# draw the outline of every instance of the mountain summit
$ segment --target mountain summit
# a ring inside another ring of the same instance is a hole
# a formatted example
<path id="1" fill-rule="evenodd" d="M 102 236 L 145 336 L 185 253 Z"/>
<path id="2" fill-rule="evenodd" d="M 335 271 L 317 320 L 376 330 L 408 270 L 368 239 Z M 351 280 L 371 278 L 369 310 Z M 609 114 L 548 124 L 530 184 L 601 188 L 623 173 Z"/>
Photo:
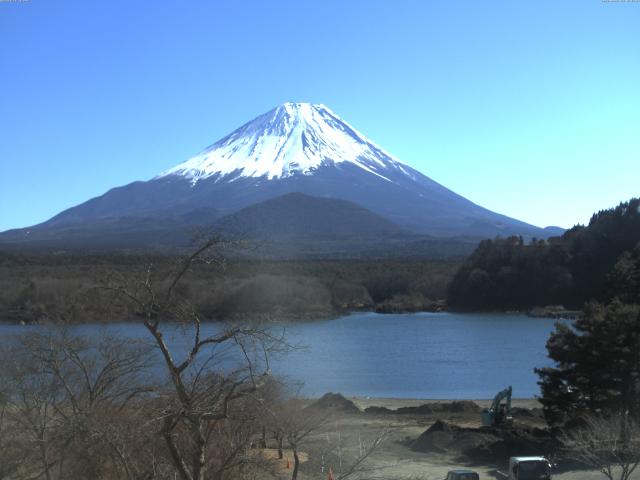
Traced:
<path id="1" fill-rule="evenodd" d="M 405 165 L 380 148 L 322 104 L 296 103 L 285 103 L 249 122 L 215 143 L 196 156 L 160 174 L 158 178 L 171 175 L 178 175 L 190 179 L 193 184 L 207 178 L 230 182 L 243 177 L 265 178 L 269 180 L 291 177 L 296 174 L 311 175 L 324 165 L 352 164 L 371 174 L 387 180 L 385 172 L 390 170 L 406 172 Z"/>
<path id="2" fill-rule="evenodd" d="M 395 231 L 410 235 L 428 235 L 432 237 L 467 237 L 476 238 L 512 235 L 545 238 L 559 232 L 542 229 L 488 210 L 451 191 L 388 153 L 355 129 L 324 105 L 304 103 L 285 103 L 257 117 L 216 142 L 195 156 L 147 181 L 140 181 L 112 189 L 102 195 L 63 212 L 38 226 L 6 232 L 0 236 L 0 242 L 45 242 L 66 245 L 73 239 L 78 243 L 89 243 L 90 238 L 107 238 L 119 245 L 127 245 L 135 235 L 139 247 L 150 238 L 158 239 L 160 230 L 167 233 L 163 238 L 176 238 L 175 232 L 194 225 L 227 225 L 222 218 L 263 202 L 296 192 L 307 196 L 350 202 L 349 215 L 355 215 L 359 207 L 369 211 L 365 216 L 372 221 L 379 217 L 398 227 Z M 306 201 L 317 219 L 323 219 L 323 227 L 337 238 L 342 236 L 330 223 L 346 225 L 345 217 L 335 213 L 347 203 Z M 242 217 L 259 212 L 282 215 L 290 222 L 300 221 L 301 216 L 294 206 L 297 197 L 288 196 L 285 201 L 246 211 Z M 281 225 L 281 220 L 273 220 L 264 225 Z M 365 225 L 354 217 L 352 225 Z M 350 239 L 356 233 L 350 229 Z M 300 232 L 300 228 L 287 229 Z"/>

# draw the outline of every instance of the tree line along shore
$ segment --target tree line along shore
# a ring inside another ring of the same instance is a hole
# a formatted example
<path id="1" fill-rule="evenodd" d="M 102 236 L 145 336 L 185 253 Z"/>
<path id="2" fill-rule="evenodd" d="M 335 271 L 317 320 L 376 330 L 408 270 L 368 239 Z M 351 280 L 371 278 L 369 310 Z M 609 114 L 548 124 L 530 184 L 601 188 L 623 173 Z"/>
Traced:
<path id="1" fill-rule="evenodd" d="M 439 311 L 444 308 L 446 289 L 458 266 L 456 261 L 253 261 L 230 261 L 222 265 L 195 265 L 187 278 L 181 283 L 178 294 L 192 302 L 205 318 L 215 320 L 256 319 L 299 320 L 331 318 L 355 311 L 402 312 Z M 139 278 L 153 264 L 152 280 L 161 284 L 180 262 L 180 258 L 164 256 L 153 257 L 121 254 L 40 256 L 5 254 L 0 257 L 0 320 L 15 323 L 56 323 L 61 307 L 65 309 L 65 321 L 74 323 L 93 322 L 117 322 L 135 319 L 135 311 L 131 311 L 129 305 L 114 300 L 109 290 L 109 285 L 127 278 Z"/>

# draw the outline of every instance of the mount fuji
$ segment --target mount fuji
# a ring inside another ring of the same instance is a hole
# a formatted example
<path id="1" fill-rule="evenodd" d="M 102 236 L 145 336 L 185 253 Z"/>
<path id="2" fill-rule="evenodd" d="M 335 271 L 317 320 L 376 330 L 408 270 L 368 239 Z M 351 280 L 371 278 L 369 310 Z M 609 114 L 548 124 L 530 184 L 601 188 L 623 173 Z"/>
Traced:
<path id="1" fill-rule="evenodd" d="M 286 202 L 299 203 L 301 197 L 287 194 L 297 193 L 324 201 L 302 203 L 313 207 L 316 217 L 328 227 L 334 218 L 330 212 L 360 212 L 358 222 L 375 217 L 376 225 L 393 225 L 395 234 L 426 235 L 433 237 L 471 237 L 475 238 L 514 235 L 543 238 L 560 233 L 561 229 L 543 229 L 488 210 L 451 191 L 393 156 L 364 136 L 324 105 L 304 103 L 285 103 L 257 117 L 187 160 L 147 181 L 139 181 L 112 189 L 100 196 L 64 211 L 44 223 L 28 228 L 0 233 L 0 243 L 31 242 L 47 244 L 59 242 L 67 245 L 74 240 L 89 247 L 100 239 L 110 238 L 113 244 L 143 246 L 162 237 L 169 243 L 177 233 L 192 225 L 229 225 L 229 218 L 241 217 L 248 207 L 265 202 L 266 206 L 260 210 L 263 222 L 268 223 L 269 215 L 279 215 L 276 224 L 282 225 L 282 215 L 287 216 Z M 268 201 L 282 196 L 277 211 L 270 210 Z M 298 211 L 290 221 L 305 215 Z M 347 209 L 345 201 L 358 207 Z M 346 221 L 342 214 L 340 224 L 354 223 Z M 341 206 L 329 203 L 333 200 L 342 202 Z"/>

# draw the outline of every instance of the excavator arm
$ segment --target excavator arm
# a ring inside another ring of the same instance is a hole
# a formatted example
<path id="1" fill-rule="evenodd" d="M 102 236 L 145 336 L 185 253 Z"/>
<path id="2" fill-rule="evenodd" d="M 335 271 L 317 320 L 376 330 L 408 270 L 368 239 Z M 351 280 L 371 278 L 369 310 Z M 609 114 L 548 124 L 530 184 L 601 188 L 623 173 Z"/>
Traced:
<path id="1" fill-rule="evenodd" d="M 486 426 L 494 426 L 510 422 L 511 418 L 512 387 L 510 386 L 499 392 L 494 398 L 491 407 L 483 411 L 482 416 L 482 424 Z M 504 399 L 505 401 L 504 405 L 501 404 Z"/>
<path id="2" fill-rule="evenodd" d="M 499 392 L 494 398 L 491 408 L 492 410 L 496 411 L 500 408 L 500 404 L 502 400 L 506 398 L 506 408 L 507 412 L 511 412 L 512 385 Z"/>

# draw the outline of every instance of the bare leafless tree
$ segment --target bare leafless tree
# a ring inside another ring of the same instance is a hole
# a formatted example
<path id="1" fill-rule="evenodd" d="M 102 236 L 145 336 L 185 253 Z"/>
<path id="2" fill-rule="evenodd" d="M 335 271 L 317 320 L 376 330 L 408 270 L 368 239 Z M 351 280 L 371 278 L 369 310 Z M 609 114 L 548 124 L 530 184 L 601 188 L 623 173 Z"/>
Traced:
<path id="1" fill-rule="evenodd" d="M 284 447 L 290 449 L 293 459 L 292 480 L 297 479 L 301 466 L 301 450 L 304 450 L 311 465 L 304 472 L 310 474 L 317 467 L 320 474 L 326 475 L 331 467 L 335 479 L 343 480 L 361 478 L 372 478 L 373 473 L 379 473 L 381 469 L 370 462 L 372 455 L 380 449 L 388 435 L 389 429 L 385 427 L 378 431 L 364 436 L 360 434 L 343 436 L 339 430 L 339 426 L 344 419 L 344 414 L 330 406 L 324 406 L 298 396 L 302 385 L 297 385 L 292 393 L 292 385 L 274 380 L 267 385 L 267 392 L 263 392 L 262 401 L 259 407 L 260 420 L 270 434 L 270 438 L 275 440 L 279 459 L 283 459 Z"/>
<path id="2" fill-rule="evenodd" d="M 598 416 L 591 415 L 584 418 L 582 426 L 567 432 L 560 436 L 561 441 L 571 457 L 585 465 L 600 470 L 607 479 L 614 480 L 617 476 L 618 480 L 628 480 L 640 463 L 640 424 L 625 412 Z"/>
<path id="3" fill-rule="evenodd" d="M 332 413 L 309 407 L 305 401 L 296 397 L 289 399 L 280 406 L 279 411 L 280 416 L 279 421 L 287 443 L 292 452 L 294 463 L 292 473 L 292 480 L 296 480 L 299 472 L 300 464 L 299 450 L 311 436 L 320 432 L 331 418 Z"/>
<path id="4" fill-rule="evenodd" d="M 4 396 L 0 392 L 0 479 L 12 478 L 16 476 L 24 457 L 24 453 L 15 441 L 15 433 L 10 422 L 10 416 L 7 411 L 10 407 Z"/>
<path id="5" fill-rule="evenodd" d="M 163 408 L 159 413 L 160 432 L 176 471 L 183 480 L 221 479 L 232 469 L 243 463 L 238 460 L 249 445 L 252 432 L 248 432 L 241 441 L 236 434 L 232 439 L 227 434 L 230 421 L 239 422 L 244 427 L 233 432 L 247 431 L 247 412 L 242 403 L 249 397 L 257 394 L 269 377 L 269 355 L 285 345 L 282 336 L 274 336 L 266 329 L 253 325 L 216 325 L 211 333 L 204 333 L 202 317 L 190 303 L 178 293 L 180 283 L 196 264 L 217 266 L 223 263 L 218 251 L 225 243 L 215 239 L 206 242 L 193 253 L 182 260 L 169 278 L 155 279 L 153 268 L 149 267 L 144 278 L 136 282 L 127 281 L 109 285 L 109 290 L 133 304 L 137 313 L 161 355 L 169 381 L 161 397 Z M 166 334 L 173 327 L 168 322 L 181 326 L 187 335 L 189 345 L 185 354 L 178 354 L 167 341 Z"/>
<path id="6" fill-rule="evenodd" d="M 123 478 L 134 478 L 132 465 L 119 455 L 115 445 L 111 419 L 125 420 L 130 424 L 133 418 L 131 411 L 140 407 L 141 396 L 148 394 L 149 389 L 142 380 L 148 367 L 149 350 L 139 344 L 103 336 L 98 341 L 71 334 L 64 329 L 32 332 L 16 336 L 4 343 L 0 355 L 0 378 L 2 385 L 8 434 L 12 435 L 11 444 L 22 453 L 21 467 L 14 473 L 16 478 L 85 478 L 88 473 L 98 478 L 105 468 L 123 472 Z M 120 439 L 119 445 L 131 449 L 135 435 Z M 139 472 L 135 478 L 152 478 Z"/>
<path id="7" fill-rule="evenodd" d="M 367 440 L 358 435 L 357 447 L 358 449 L 357 454 L 353 457 L 340 462 L 340 467 L 336 472 L 335 480 L 341 480 L 367 478 L 373 478 L 374 473 L 380 471 L 380 467 L 369 465 L 369 460 L 374 453 L 379 450 L 387 438 L 389 430 L 384 428 L 373 436 L 373 438 Z M 341 450 L 342 446 L 336 447 Z"/>
<path id="8" fill-rule="evenodd" d="M 284 458 L 284 454 L 285 430 L 287 414 L 287 400 L 289 396 L 287 385 L 275 377 L 265 384 L 258 402 L 256 402 L 256 409 L 258 412 L 261 425 L 260 432 L 262 449 L 267 447 L 267 437 L 275 441 L 279 461 Z"/>
<path id="9" fill-rule="evenodd" d="M 37 474 L 36 478 L 42 477 L 48 480 L 52 478 L 51 470 L 57 463 L 58 455 L 52 451 L 55 443 L 53 439 L 58 416 L 55 408 L 58 402 L 59 387 L 53 378 L 43 375 L 41 366 L 26 356 L 2 356 L 2 380 L 3 396 L 6 402 L 4 410 L 4 434 L 10 436 L 12 444 L 21 452 L 21 463 L 32 466 Z M 20 477 L 26 468 L 22 467 L 16 470 L 15 474 Z"/>

